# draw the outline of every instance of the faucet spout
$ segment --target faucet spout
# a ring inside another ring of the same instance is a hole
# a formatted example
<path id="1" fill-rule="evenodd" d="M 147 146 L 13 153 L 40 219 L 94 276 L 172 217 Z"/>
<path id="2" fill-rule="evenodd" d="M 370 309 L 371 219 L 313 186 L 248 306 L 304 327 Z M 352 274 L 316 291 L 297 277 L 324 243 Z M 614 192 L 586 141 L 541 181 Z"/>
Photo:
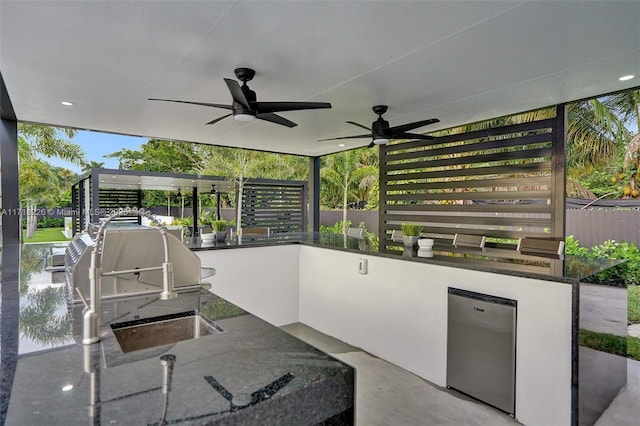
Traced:
<path id="1" fill-rule="evenodd" d="M 91 261 L 89 271 L 90 299 L 89 305 L 83 312 L 83 345 L 89 345 L 100 341 L 101 322 L 101 288 L 102 270 L 101 266 L 102 250 L 104 242 L 104 235 L 108 224 L 117 217 L 133 213 L 149 219 L 155 224 L 159 223 L 153 214 L 143 209 L 131 208 L 126 208 L 115 212 L 106 218 L 99 228 L 97 232 L 93 249 L 91 253 Z M 163 273 L 163 290 L 160 295 L 160 300 L 168 300 L 178 297 L 174 289 L 174 274 L 173 265 L 169 260 L 169 246 L 166 227 L 160 225 L 159 230 L 162 237 L 164 248 L 164 261 L 161 266 L 154 269 L 161 269 Z"/>

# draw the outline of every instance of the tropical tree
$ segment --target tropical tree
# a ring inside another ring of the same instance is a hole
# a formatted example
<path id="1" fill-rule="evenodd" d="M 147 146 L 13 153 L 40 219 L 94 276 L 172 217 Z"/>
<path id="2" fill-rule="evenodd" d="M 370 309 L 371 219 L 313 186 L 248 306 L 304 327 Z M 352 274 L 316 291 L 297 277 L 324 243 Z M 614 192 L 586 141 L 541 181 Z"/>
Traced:
<path id="1" fill-rule="evenodd" d="M 294 161 L 282 161 L 277 154 L 241 149 L 208 146 L 205 168 L 209 174 L 228 177 L 234 182 L 236 189 L 236 226 L 239 235 L 242 231 L 242 198 L 245 184 L 249 178 L 272 178 L 276 175 L 280 178 L 292 178 L 299 170 Z"/>
<path id="2" fill-rule="evenodd" d="M 105 158 L 117 158 L 119 162 L 119 168 L 129 170 L 140 170 L 158 172 L 167 172 L 191 174 L 200 174 L 204 171 L 203 166 L 203 157 L 206 155 L 204 145 L 185 142 L 151 139 L 142 145 L 140 150 L 136 151 L 128 149 L 124 149 L 105 156 Z"/>
<path id="3" fill-rule="evenodd" d="M 349 194 L 354 195 L 354 190 L 362 181 L 371 182 L 368 187 L 372 187 L 378 175 L 378 169 L 377 165 L 371 164 L 364 164 L 364 160 L 370 160 L 369 154 L 363 150 L 368 150 L 366 147 L 361 149 L 349 150 L 323 157 L 324 165 L 321 169 L 321 188 L 325 187 L 331 194 L 340 194 L 343 213 L 343 234 L 347 233 L 347 213 L 349 201 Z"/>
<path id="4" fill-rule="evenodd" d="M 66 311 L 65 287 L 47 287 L 41 290 L 30 289 L 29 284 L 33 275 L 43 271 L 45 267 L 44 259 L 49 250 L 45 247 L 40 245 L 25 245 L 21 247 L 20 262 L 20 288 L 21 305 L 18 326 L 21 333 L 31 339 L 44 345 L 53 345 L 67 341 L 72 336 L 71 323 L 67 313 L 57 317 L 55 312 Z M 26 296 L 26 304 L 21 300 Z"/>
<path id="5" fill-rule="evenodd" d="M 71 188 L 71 182 L 79 176 L 74 172 L 68 169 L 59 167 L 54 167 L 53 169 L 56 174 L 62 182 L 64 190 L 67 191 Z"/>
<path id="6" fill-rule="evenodd" d="M 85 173 L 89 172 L 93 169 L 96 169 L 103 168 L 105 164 L 104 162 L 98 162 L 94 160 L 90 160 L 90 161 L 82 163 L 82 172 Z"/>
<path id="7" fill-rule="evenodd" d="M 78 132 L 74 129 L 55 127 L 21 122 L 18 125 L 19 138 L 26 142 L 26 149 L 33 155 L 41 154 L 48 158 L 55 157 L 76 164 L 80 165 L 84 163 L 84 153 L 80 147 L 70 141 Z M 24 154 L 25 145 L 21 148 L 20 155 Z"/>
<path id="8" fill-rule="evenodd" d="M 84 154 L 81 148 L 66 138 L 71 138 L 76 134 L 75 130 L 25 123 L 19 123 L 18 147 L 20 163 L 19 177 L 20 197 L 22 204 L 26 207 L 27 217 L 27 237 L 31 236 L 36 229 L 37 221 L 35 213 L 38 205 L 50 206 L 55 203 L 64 191 L 61 186 L 59 178 L 50 164 L 39 158 L 40 154 L 48 158 L 55 157 L 77 164 L 84 164 Z"/>
<path id="9" fill-rule="evenodd" d="M 19 179 L 20 185 L 21 201 L 26 208 L 27 230 L 27 238 L 31 237 L 37 226 L 37 221 L 36 210 L 38 206 L 42 206 L 49 207 L 53 206 L 60 192 L 60 188 L 58 187 L 56 177 L 53 173 L 51 166 L 45 161 L 38 159 L 33 159 L 25 162 L 19 171 Z"/>
<path id="10" fill-rule="evenodd" d="M 21 309 L 19 317 L 19 329 L 27 337 L 44 345 L 53 345 L 65 342 L 70 338 L 72 333 L 71 326 L 71 322 L 68 314 L 60 316 L 55 315 L 57 309 L 65 304 L 65 287 L 47 287 L 41 290 L 28 294 L 28 305 Z"/>

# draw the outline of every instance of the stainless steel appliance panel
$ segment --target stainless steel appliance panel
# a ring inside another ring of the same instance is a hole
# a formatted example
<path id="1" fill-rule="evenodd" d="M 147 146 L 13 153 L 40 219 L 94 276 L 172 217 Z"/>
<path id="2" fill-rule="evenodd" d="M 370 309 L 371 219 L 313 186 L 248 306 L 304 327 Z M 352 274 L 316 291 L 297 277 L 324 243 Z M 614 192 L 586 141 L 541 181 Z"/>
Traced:
<path id="1" fill-rule="evenodd" d="M 448 301 L 447 364 L 447 386 L 462 392 L 513 415 L 515 414 L 515 361 L 517 301 L 453 288 L 449 288 Z"/>

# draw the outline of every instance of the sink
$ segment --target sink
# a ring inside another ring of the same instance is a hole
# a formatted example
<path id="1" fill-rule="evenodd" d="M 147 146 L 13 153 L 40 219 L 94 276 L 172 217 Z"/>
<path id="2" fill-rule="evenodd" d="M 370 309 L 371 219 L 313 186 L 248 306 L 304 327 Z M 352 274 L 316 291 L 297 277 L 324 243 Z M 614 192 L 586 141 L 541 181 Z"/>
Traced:
<path id="1" fill-rule="evenodd" d="M 111 329 L 123 353 L 128 353 L 202 337 L 222 333 L 224 329 L 200 315 L 197 311 L 190 311 L 180 313 L 112 324 Z"/>

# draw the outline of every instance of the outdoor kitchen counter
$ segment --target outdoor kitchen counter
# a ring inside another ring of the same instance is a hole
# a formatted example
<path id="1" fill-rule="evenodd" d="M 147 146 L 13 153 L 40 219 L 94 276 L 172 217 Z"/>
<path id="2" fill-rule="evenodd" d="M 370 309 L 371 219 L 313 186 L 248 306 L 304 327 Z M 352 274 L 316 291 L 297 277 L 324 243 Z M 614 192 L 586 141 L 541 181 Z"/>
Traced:
<path id="1" fill-rule="evenodd" d="M 481 256 L 489 262 L 479 262 L 447 251 L 451 246 L 435 243 L 434 248 L 434 256 L 429 258 L 419 257 L 416 249 L 380 252 L 375 244 L 371 244 L 368 240 L 327 233 L 288 233 L 286 234 L 273 234 L 267 237 L 263 236 L 235 238 L 219 242 L 203 243 L 198 241 L 185 244 L 193 251 L 275 246 L 291 244 L 300 244 L 369 255 L 398 259 L 473 270 L 574 284 L 580 280 L 617 265 L 622 262 L 618 260 L 592 259 L 570 255 L 565 256 L 561 259 L 554 259 L 529 257 L 518 264 L 519 269 L 514 269 L 515 264 L 505 260 L 500 256 L 508 250 L 487 248 L 483 250 L 468 250 L 467 254 L 471 257 Z M 549 265 L 544 267 L 539 264 Z"/>
<path id="2" fill-rule="evenodd" d="M 61 321 L 69 320 L 75 336 L 60 347 L 18 356 L 6 420 L 8 425 L 63 424 L 67 425 L 104 424 L 144 425 L 173 423 L 184 424 L 235 424 L 250 425 L 287 424 L 317 424 L 331 418 L 337 424 L 353 424 L 354 376 L 353 369 L 209 292 L 196 291 L 181 294 L 175 299 L 163 302 L 156 297 L 133 297 L 103 303 L 103 319 L 102 342 L 88 346 L 79 345 L 81 333 L 81 306 L 73 309 L 73 319 L 57 316 Z M 106 324 L 167 315 L 196 309 L 223 331 L 219 333 L 160 347 L 123 354 Z"/>

